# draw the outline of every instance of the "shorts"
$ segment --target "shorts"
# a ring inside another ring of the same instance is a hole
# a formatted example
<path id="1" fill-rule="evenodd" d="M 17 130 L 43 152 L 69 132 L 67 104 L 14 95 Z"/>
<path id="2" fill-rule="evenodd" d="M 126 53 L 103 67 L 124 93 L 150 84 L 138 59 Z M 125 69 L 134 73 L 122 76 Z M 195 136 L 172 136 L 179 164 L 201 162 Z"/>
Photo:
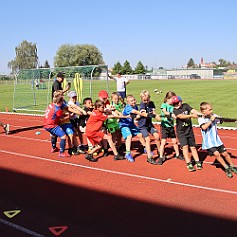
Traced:
<path id="1" fill-rule="evenodd" d="M 157 129 L 156 129 L 152 126 L 148 126 L 150 127 L 144 127 L 140 128 L 140 130 L 144 138 L 145 138 L 149 136 L 149 132 L 152 136 L 154 133 L 158 133 Z"/>
<path id="2" fill-rule="evenodd" d="M 195 138 L 193 133 L 189 134 L 191 135 L 178 135 L 178 139 L 180 143 L 181 148 L 182 147 L 188 145 L 190 147 L 196 147 L 196 145 Z"/>
<path id="3" fill-rule="evenodd" d="M 65 133 L 68 135 L 70 135 L 74 134 L 74 129 L 72 124 L 71 123 L 68 123 L 60 125 Z"/>
<path id="4" fill-rule="evenodd" d="M 76 119 L 70 119 L 70 121 L 74 128 L 78 128 L 79 126 L 79 118 L 74 118 Z"/>
<path id="5" fill-rule="evenodd" d="M 117 131 L 118 130 L 120 130 L 119 125 L 116 121 L 115 123 L 113 123 L 107 124 L 107 128 L 108 132 L 112 134 L 113 133 Z"/>
<path id="6" fill-rule="evenodd" d="M 61 127 L 59 126 L 57 126 L 53 128 L 45 128 L 46 131 L 51 132 L 49 133 L 53 136 L 61 137 L 65 135 L 65 133 Z"/>
<path id="7" fill-rule="evenodd" d="M 175 131 L 173 127 L 161 127 L 162 140 L 163 139 L 172 138 L 176 138 L 176 136 Z"/>
<path id="8" fill-rule="evenodd" d="M 124 139 L 126 140 L 126 138 L 131 135 L 132 135 L 132 137 L 136 136 L 141 133 L 139 128 L 134 124 L 135 125 L 133 125 L 129 127 L 121 127 L 121 132 Z"/>
<path id="9" fill-rule="evenodd" d="M 217 151 L 221 154 L 227 151 L 226 150 L 226 149 L 224 145 L 222 144 L 221 146 L 217 147 L 213 147 L 209 149 L 207 149 L 208 154 L 211 156 L 213 156 L 216 151 Z"/>
<path id="10" fill-rule="evenodd" d="M 103 139 L 105 135 L 106 134 L 102 131 L 92 131 L 94 132 L 89 132 L 85 134 L 87 138 L 91 143 L 94 146 L 100 143 Z"/>
<path id="11" fill-rule="evenodd" d="M 126 98 L 126 92 L 124 91 L 119 91 L 117 92 L 123 99 Z"/>

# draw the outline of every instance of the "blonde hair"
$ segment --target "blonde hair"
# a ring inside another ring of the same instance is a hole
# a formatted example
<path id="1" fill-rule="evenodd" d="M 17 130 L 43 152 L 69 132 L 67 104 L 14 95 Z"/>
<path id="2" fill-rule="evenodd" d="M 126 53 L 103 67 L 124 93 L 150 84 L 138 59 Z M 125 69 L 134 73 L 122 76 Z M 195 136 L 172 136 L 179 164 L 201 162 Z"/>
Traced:
<path id="1" fill-rule="evenodd" d="M 57 104 L 63 102 L 64 98 L 63 97 L 58 95 L 59 96 L 54 96 L 53 99 L 53 103 Z"/>
<path id="2" fill-rule="evenodd" d="M 144 90 L 142 91 L 141 91 L 140 95 L 141 99 L 143 96 L 148 96 L 146 97 L 150 98 L 150 94 L 149 91 L 145 90 Z"/>

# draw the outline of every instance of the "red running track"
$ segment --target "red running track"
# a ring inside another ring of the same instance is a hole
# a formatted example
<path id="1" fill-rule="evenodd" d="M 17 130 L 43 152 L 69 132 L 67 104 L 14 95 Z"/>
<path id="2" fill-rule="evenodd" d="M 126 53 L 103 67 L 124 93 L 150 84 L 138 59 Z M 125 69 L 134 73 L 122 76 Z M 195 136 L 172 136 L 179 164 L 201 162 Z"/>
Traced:
<path id="1" fill-rule="evenodd" d="M 7 137 L 2 128 L 0 136 L 0 178 L 1 182 L 0 201 L 0 236 L 57 236 L 48 229 L 59 226 L 68 227 L 59 236 L 172 236 L 211 236 L 223 234 L 237 234 L 237 175 L 229 179 L 218 165 L 213 165 L 214 159 L 208 156 L 205 151 L 199 150 L 200 159 L 205 163 L 203 171 L 188 172 L 184 162 L 170 157 L 162 166 L 152 165 L 146 162 L 146 156 L 140 152 L 141 147 L 136 140 L 132 145 L 135 162 L 131 163 L 126 160 L 114 162 L 112 154 L 108 157 L 101 157 L 97 163 L 91 163 L 86 160 L 83 155 L 60 159 L 54 154 L 50 153 L 50 144 L 49 135 L 42 127 L 42 117 L 1 114 L 1 121 L 9 123 L 11 127 L 11 132 Z M 237 142 L 237 131 L 229 130 L 219 130 L 219 133 L 233 160 L 236 165 L 237 150 L 235 146 Z M 7 217 L 3 212 L 11 210 L 20 210 L 21 212 L 12 218 Z M 196 143 L 200 146 L 201 140 L 200 130 L 195 128 Z M 167 152 L 172 156 L 172 146 L 168 145 Z M 36 131 L 40 131 L 41 135 L 35 135 Z"/>

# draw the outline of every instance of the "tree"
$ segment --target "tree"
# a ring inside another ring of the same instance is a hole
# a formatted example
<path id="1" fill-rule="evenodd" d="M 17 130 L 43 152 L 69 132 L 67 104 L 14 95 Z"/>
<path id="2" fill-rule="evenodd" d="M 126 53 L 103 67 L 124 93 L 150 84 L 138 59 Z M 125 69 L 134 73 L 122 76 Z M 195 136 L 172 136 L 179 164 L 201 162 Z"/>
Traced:
<path id="1" fill-rule="evenodd" d="M 46 60 L 43 67 L 46 68 L 50 68 L 50 66 L 48 62 L 48 60 Z"/>
<path id="2" fill-rule="evenodd" d="M 144 66 L 140 60 L 137 64 L 137 66 L 135 68 L 134 73 L 137 74 L 145 74 L 146 70 Z"/>
<path id="3" fill-rule="evenodd" d="M 103 58 L 102 55 L 98 49 L 93 45 L 87 45 L 89 44 L 81 45 L 80 44 L 74 45 L 69 44 L 65 44 L 60 47 L 56 53 L 56 55 L 54 58 L 54 66 L 57 67 L 78 66 L 89 65 L 93 65 L 104 64 Z"/>
<path id="4" fill-rule="evenodd" d="M 122 74 L 130 75 L 133 74 L 133 70 L 129 62 L 126 60 L 124 63 L 124 64 L 121 71 Z"/>
<path id="5" fill-rule="evenodd" d="M 15 49 L 16 56 L 15 59 L 9 62 L 8 63 L 8 68 L 9 68 L 13 71 L 18 71 L 22 69 L 28 69 L 37 68 L 38 64 L 37 47 L 35 43 L 28 42 L 25 40 L 21 42 L 19 46 L 18 45 Z"/>
<path id="6" fill-rule="evenodd" d="M 121 63 L 119 62 L 118 62 L 114 65 L 112 73 L 114 75 L 118 73 L 118 72 L 123 73 L 121 72 L 123 68 L 122 67 Z"/>
<path id="7" fill-rule="evenodd" d="M 191 58 L 190 58 L 187 64 L 187 67 L 190 68 L 194 68 L 195 66 L 194 60 Z"/>

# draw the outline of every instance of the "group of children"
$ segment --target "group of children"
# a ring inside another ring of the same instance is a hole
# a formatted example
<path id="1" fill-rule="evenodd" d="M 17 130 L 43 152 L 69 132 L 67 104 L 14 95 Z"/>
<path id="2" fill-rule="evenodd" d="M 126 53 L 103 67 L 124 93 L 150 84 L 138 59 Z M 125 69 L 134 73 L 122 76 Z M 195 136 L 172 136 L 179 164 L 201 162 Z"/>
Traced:
<path id="1" fill-rule="evenodd" d="M 103 157 L 109 154 L 108 148 L 112 149 L 114 156 L 114 160 L 121 160 L 126 159 L 131 162 L 135 161 L 131 151 L 131 146 L 132 138 L 136 136 L 142 145 L 143 153 L 147 153 L 147 162 L 154 165 L 161 165 L 166 161 L 165 150 L 167 139 L 171 139 L 175 153 L 175 158 L 185 161 L 189 171 L 195 171 L 195 167 L 200 170 L 203 168 L 197 152 L 194 134 L 192 126 L 191 118 L 197 118 L 202 132 L 203 139 L 202 148 L 208 151 L 210 155 L 214 155 L 223 167 L 228 177 L 233 177 L 232 172 L 237 174 L 237 170 L 223 144 L 219 138 L 216 125 L 219 121 L 212 112 L 212 108 L 210 104 L 206 102 L 202 102 L 200 106 L 200 112 L 183 102 L 181 98 L 171 91 L 168 91 L 160 108 L 161 114 L 157 114 L 154 102 L 150 100 L 150 94 L 147 90 L 143 90 L 140 94 L 141 99 L 140 108 L 136 105 L 136 98 L 132 95 L 127 95 L 125 105 L 116 91 L 112 93 L 110 103 L 107 91 L 101 90 L 98 95 L 98 99 L 93 104 L 91 98 L 85 98 L 83 101 L 83 108 L 81 108 L 77 101 L 77 94 L 73 91 L 68 93 L 70 100 L 65 102 L 62 92 L 58 91 L 54 93 L 53 101 L 47 108 L 44 118 L 44 128 L 51 134 L 52 152 L 59 151 L 59 157 L 66 157 L 82 153 L 86 153 L 85 158 L 92 162 L 98 161 L 95 154 L 103 148 Z M 158 131 L 153 124 L 153 119 L 157 121 L 161 121 L 161 139 Z M 153 137 L 157 150 L 156 156 L 151 148 L 151 136 Z M 83 137 L 85 137 L 87 142 L 87 151 L 85 151 L 85 146 L 80 146 L 76 137 L 79 137 L 80 144 L 83 144 Z M 60 137 L 60 149 L 57 148 L 57 137 Z M 68 136 L 68 153 L 65 152 L 66 142 Z M 189 149 L 195 162 L 194 167 L 189 153 Z M 124 148 L 123 139 L 125 142 L 125 156 L 122 152 Z M 178 141 L 183 153 L 181 157 Z M 173 122 L 176 121 L 176 130 Z"/>

